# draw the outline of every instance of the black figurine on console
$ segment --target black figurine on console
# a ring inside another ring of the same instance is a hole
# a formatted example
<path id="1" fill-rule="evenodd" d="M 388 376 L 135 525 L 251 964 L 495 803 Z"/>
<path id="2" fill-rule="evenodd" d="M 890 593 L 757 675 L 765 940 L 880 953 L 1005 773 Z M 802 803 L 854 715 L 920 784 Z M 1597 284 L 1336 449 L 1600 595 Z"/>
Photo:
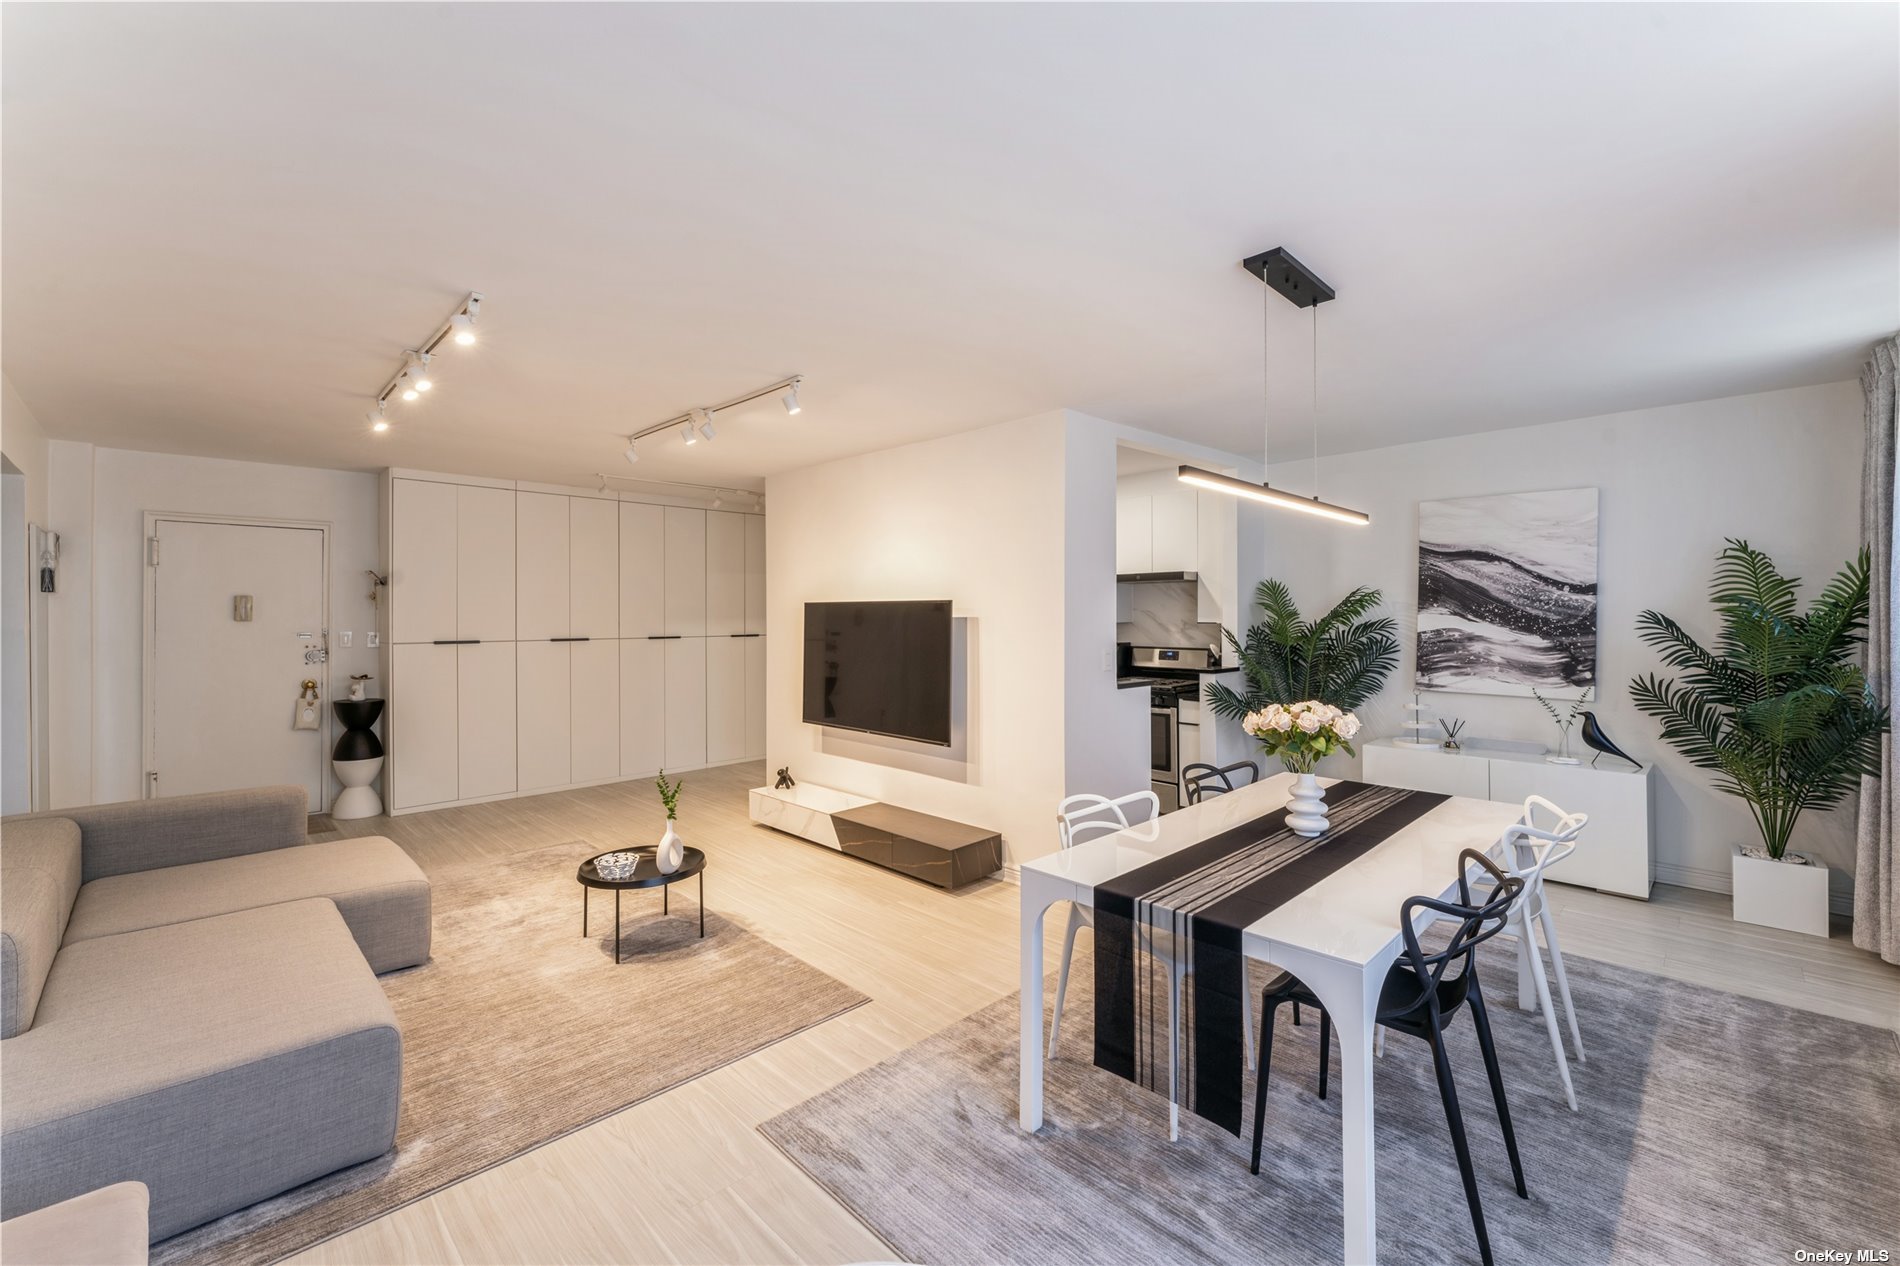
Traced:
<path id="1" fill-rule="evenodd" d="M 1643 768 L 1642 764 L 1624 752 L 1612 742 L 1602 729 L 1594 713 L 1586 710 L 1582 715 L 1581 738 L 1586 745 L 1598 752 L 1599 756 L 1592 759 L 1593 767 L 1602 754 L 1609 754 L 1625 760 L 1639 770 Z"/>

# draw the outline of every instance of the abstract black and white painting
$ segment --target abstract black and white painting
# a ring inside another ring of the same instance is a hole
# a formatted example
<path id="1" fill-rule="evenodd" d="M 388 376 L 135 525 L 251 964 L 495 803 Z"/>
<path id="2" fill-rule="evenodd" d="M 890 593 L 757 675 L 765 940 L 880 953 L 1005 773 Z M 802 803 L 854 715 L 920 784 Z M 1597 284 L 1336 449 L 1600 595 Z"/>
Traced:
<path id="1" fill-rule="evenodd" d="M 1528 695 L 1533 689 L 1552 697 L 1576 697 L 1596 683 L 1596 658 L 1598 489 L 1583 488 L 1420 502 L 1416 689 Z"/>

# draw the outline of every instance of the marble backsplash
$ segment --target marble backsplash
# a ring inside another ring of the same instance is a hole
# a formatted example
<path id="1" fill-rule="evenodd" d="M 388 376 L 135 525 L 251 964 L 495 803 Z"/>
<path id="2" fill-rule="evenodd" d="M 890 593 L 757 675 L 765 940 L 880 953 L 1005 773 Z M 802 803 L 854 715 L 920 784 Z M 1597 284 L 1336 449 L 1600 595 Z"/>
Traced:
<path id="1" fill-rule="evenodd" d="M 1117 641 L 1139 645 L 1223 648 L 1220 624 L 1200 622 L 1197 618 L 1197 581 L 1142 582 L 1117 584 Z"/>

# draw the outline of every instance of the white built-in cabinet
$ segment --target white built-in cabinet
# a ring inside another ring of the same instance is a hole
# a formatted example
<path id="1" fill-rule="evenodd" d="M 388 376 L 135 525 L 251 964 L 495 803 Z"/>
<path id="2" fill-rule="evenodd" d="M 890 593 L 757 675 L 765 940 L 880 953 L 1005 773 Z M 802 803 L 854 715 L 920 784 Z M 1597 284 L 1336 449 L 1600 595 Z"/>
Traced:
<path id="1" fill-rule="evenodd" d="M 387 800 L 394 814 L 764 756 L 764 522 L 762 516 L 394 470 L 385 477 L 384 557 L 388 578 L 384 673 Z"/>

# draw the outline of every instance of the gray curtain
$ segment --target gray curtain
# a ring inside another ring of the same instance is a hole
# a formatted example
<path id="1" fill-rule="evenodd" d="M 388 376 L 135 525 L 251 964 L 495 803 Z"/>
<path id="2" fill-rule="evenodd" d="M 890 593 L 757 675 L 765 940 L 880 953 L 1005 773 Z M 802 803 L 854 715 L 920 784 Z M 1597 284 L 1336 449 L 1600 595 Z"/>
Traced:
<path id="1" fill-rule="evenodd" d="M 1872 555 L 1870 621 L 1867 655 L 1867 671 L 1876 691 L 1898 718 L 1895 670 L 1900 661 L 1900 553 L 1896 531 L 1896 377 L 1900 372 L 1900 336 L 1878 345 L 1861 378 L 1865 395 L 1867 432 L 1863 481 L 1862 536 Z M 1896 797 L 1900 795 L 1900 754 L 1893 733 L 1882 737 L 1879 777 L 1863 777 L 1859 807 L 1853 938 L 1856 945 L 1900 965 L 1900 853 L 1896 849 Z"/>

